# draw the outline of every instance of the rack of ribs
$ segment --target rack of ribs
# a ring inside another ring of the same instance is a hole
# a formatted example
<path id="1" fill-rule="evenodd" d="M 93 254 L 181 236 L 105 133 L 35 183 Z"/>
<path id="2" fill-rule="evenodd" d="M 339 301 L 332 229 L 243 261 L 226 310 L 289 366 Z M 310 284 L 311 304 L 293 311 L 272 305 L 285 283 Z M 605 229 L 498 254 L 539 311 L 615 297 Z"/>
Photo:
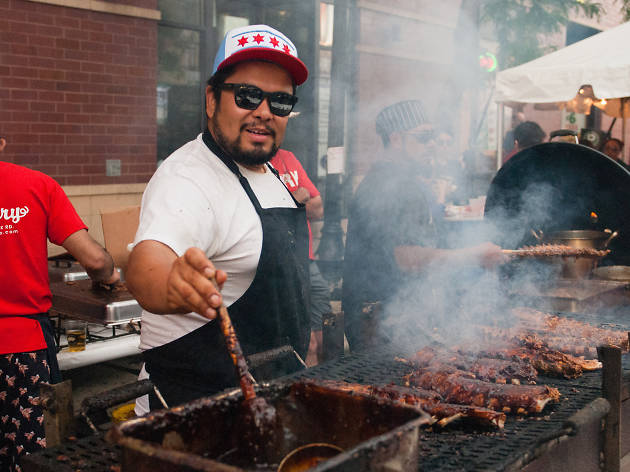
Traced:
<path id="1" fill-rule="evenodd" d="M 628 333 L 625 331 L 598 327 L 587 323 L 538 311 L 533 309 L 519 307 L 511 311 L 517 321 L 517 325 L 523 329 L 534 331 L 538 334 L 544 333 L 550 338 L 567 339 L 567 344 L 585 348 L 586 353 L 596 354 L 596 346 L 609 346 L 618 347 L 624 351 L 630 350 Z"/>
<path id="2" fill-rule="evenodd" d="M 548 348 L 538 343 L 534 345 L 529 344 L 524 341 L 516 339 L 514 343 L 510 345 L 497 343 L 496 347 L 484 348 L 476 354 L 480 356 L 506 360 L 519 359 L 529 362 L 537 371 L 541 375 L 571 379 L 580 377 L 584 371 L 589 371 L 601 368 L 601 362 L 594 360 L 588 360 Z"/>
<path id="3" fill-rule="evenodd" d="M 568 379 L 580 376 L 583 370 L 588 371 L 600 369 L 602 364 L 596 360 L 598 343 L 593 345 L 594 341 L 577 338 L 553 336 L 545 332 L 524 330 L 518 327 L 506 329 L 487 326 L 477 326 L 475 329 L 483 346 L 493 346 L 496 351 L 498 346 L 503 350 L 512 350 L 523 346 L 533 352 L 519 352 L 518 357 L 536 359 L 541 357 L 549 361 L 561 362 L 564 366 L 557 366 L 550 371 L 556 375 L 562 372 L 563 368 L 567 368 Z M 478 349 L 478 346 L 465 346 L 459 349 L 466 351 Z M 549 369 L 536 368 L 540 374 L 550 373 Z M 498 358 L 508 360 L 511 356 L 506 355 Z M 495 357 L 497 356 L 485 354 L 482 356 Z M 572 373 L 573 368 L 578 372 Z"/>
<path id="4" fill-rule="evenodd" d="M 505 413 L 481 407 L 469 405 L 462 405 L 445 403 L 440 394 L 436 392 L 423 389 L 404 387 L 392 384 L 383 386 L 367 385 L 338 381 L 326 380 L 321 382 L 329 388 L 350 392 L 402 403 L 420 408 L 432 416 L 434 424 L 440 427 L 444 427 L 457 420 L 467 421 L 483 427 L 504 428 L 506 417 Z"/>
<path id="5" fill-rule="evenodd" d="M 497 411 L 509 412 L 518 414 L 533 413 L 540 413 L 549 402 L 558 402 L 561 393 L 555 388 L 544 385 L 520 385 L 491 383 L 469 378 L 464 372 L 444 372 L 430 369 L 419 369 L 407 374 L 403 378 L 405 386 L 421 388 L 438 392 L 446 402 L 487 408 Z"/>
<path id="6" fill-rule="evenodd" d="M 518 358 L 504 359 L 491 358 L 458 352 L 439 347 L 427 346 L 414 354 L 406 361 L 416 368 L 426 368 L 430 366 L 435 366 L 440 370 L 455 369 L 468 372 L 473 375 L 475 379 L 492 382 L 520 384 L 521 382 L 534 383 L 537 377 L 537 371 L 529 361 Z"/>

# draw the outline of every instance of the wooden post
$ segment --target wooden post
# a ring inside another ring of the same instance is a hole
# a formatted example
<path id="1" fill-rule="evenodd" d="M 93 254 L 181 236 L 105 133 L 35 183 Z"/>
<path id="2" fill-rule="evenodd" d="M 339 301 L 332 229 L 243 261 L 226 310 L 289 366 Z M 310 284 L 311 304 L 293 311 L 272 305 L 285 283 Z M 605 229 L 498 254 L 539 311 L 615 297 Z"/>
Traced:
<path id="1" fill-rule="evenodd" d="M 73 434 L 74 430 L 74 419 L 72 393 L 72 385 L 71 380 L 67 380 L 60 383 L 54 384 L 40 384 L 40 395 L 42 399 L 42 405 L 44 408 L 44 422 L 46 437 L 46 443 L 47 447 L 52 447 L 60 444 L 69 436 Z"/>
<path id="2" fill-rule="evenodd" d="M 599 358 L 603 364 L 602 383 L 602 395 L 610 404 L 610 409 L 605 419 L 603 451 L 604 455 L 604 472 L 620 472 L 621 466 L 621 436 L 620 432 L 621 420 L 622 373 L 621 350 L 615 347 L 602 346 L 598 348 L 598 354 Z"/>

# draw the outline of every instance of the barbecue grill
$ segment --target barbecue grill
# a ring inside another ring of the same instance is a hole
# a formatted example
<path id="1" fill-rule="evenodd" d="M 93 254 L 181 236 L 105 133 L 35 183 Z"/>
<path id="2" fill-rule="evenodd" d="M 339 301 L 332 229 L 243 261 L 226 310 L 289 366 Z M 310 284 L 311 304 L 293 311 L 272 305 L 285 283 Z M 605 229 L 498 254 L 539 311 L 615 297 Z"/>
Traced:
<path id="1" fill-rule="evenodd" d="M 553 470 L 600 471 L 603 462 L 608 467 L 630 452 L 630 428 L 621 428 L 622 442 L 617 434 L 614 414 L 619 414 L 623 425 L 630 424 L 630 406 L 628 388 L 630 384 L 630 356 L 622 356 L 622 366 L 617 370 L 587 372 L 577 379 L 567 380 L 540 376 L 538 382 L 558 389 L 562 395 L 560 403 L 548 405 L 542 414 L 524 418 L 508 417 L 503 430 L 486 430 L 455 423 L 443 430 L 421 430 L 418 471 L 549 471 Z M 530 230 L 542 230 L 546 234 L 569 229 L 618 230 L 621 235 L 609 244 L 612 252 L 603 263 L 626 264 L 630 255 L 630 221 L 627 203 L 630 199 L 630 173 L 604 155 L 583 146 L 564 143 L 546 143 L 525 150 L 513 157 L 499 172 L 491 184 L 486 203 L 486 218 L 498 229 L 495 242 L 505 248 L 516 248 L 537 243 Z M 406 356 L 423 346 L 390 345 L 345 357 L 275 380 L 281 385 L 301 380 L 331 379 L 364 384 L 400 383 L 410 367 L 396 360 L 396 356 Z M 58 457 L 69 453 L 61 447 L 27 457 L 24 461 L 32 466 L 25 471 L 65 471 Z M 630 324 L 607 311 L 589 315 L 562 312 L 563 316 L 594 324 L 627 331 Z M 81 447 L 92 448 L 87 442 L 101 439 L 87 438 L 72 443 L 74 457 L 81 457 Z M 623 377 L 623 392 L 617 392 L 606 380 L 619 374 Z M 114 459 L 101 468 L 84 467 L 80 470 L 114 471 L 121 463 Z M 590 218 L 591 212 L 598 213 L 597 222 Z M 538 196 L 536 201 L 525 199 L 530 195 Z M 602 424 L 606 418 L 607 426 L 603 433 Z M 601 450 L 608 455 L 602 459 Z"/>
<path id="2" fill-rule="evenodd" d="M 419 471 L 445 471 L 576 470 L 600 470 L 601 423 L 609 404 L 602 399 L 602 371 L 586 373 L 578 379 L 570 380 L 540 377 L 539 382 L 558 388 L 562 394 L 561 402 L 547 407 L 541 415 L 519 419 L 509 416 L 503 430 L 477 430 L 455 424 L 445 430 L 433 431 L 422 430 L 419 446 Z M 406 355 L 419 346 L 406 348 L 385 346 L 379 349 L 348 356 L 278 379 L 279 383 L 313 379 L 327 379 L 370 384 L 400 383 L 402 375 L 410 368 L 395 360 L 396 355 Z M 25 458 L 26 472 L 54 471 L 59 472 L 75 470 L 66 465 L 83 457 L 89 463 L 80 470 L 93 471 L 110 471 L 120 463 L 108 453 L 99 458 L 100 466 L 90 459 L 95 442 L 101 444 L 102 438 L 82 438 L 69 446 L 54 448 Z M 561 314 L 567 317 L 607 327 L 629 330 L 630 323 L 606 314 L 591 315 L 573 314 Z M 623 356 L 624 400 L 628 398 L 627 387 L 630 382 L 630 356 Z M 627 402 L 618 404 L 623 413 L 622 422 L 630 421 L 630 406 Z M 623 440 L 622 456 L 629 452 L 630 442 Z M 571 431 L 571 424 L 579 424 L 577 431 Z M 60 455 L 68 458 L 65 463 L 59 460 Z"/>
<path id="3" fill-rule="evenodd" d="M 619 230 L 619 236 L 609 244 L 612 253 L 601 262 L 605 265 L 628 265 L 630 259 L 630 172 L 606 155 L 585 146 L 560 142 L 539 144 L 521 151 L 511 158 L 497 173 L 491 183 L 487 195 L 485 210 L 485 219 L 496 227 L 495 242 L 504 248 L 514 248 L 538 243 L 531 230 L 542 230 L 546 236 L 558 231 L 577 230 Z"/>

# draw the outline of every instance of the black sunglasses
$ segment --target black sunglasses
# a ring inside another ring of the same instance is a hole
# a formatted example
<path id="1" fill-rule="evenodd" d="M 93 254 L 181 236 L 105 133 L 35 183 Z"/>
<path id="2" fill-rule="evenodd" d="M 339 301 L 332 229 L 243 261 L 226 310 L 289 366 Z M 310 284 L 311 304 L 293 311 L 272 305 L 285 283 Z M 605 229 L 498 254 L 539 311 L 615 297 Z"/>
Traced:
<path id="1" fill-rule="evenodd" d="M 251 110 L 257 109 L 265 98 L 268 98 L 269 108 L 272 114 L 284 117 L 290 114 L 298 100 L 298 96 L 284 92 L 266 92 L 255 86 L 247 84 L 224 83 L 216 86 L 221 89 L 234 90 L 234 99 L 237 106 L 244 109 Z"/>
<path id="2" fill-rule="evenodd" d="M 424 130 L 426 131 L 412 132 L 404 133 L 412 137 L 420 144 L 425 144 L 434 139 L 435 134 L 433 130 Z"/>

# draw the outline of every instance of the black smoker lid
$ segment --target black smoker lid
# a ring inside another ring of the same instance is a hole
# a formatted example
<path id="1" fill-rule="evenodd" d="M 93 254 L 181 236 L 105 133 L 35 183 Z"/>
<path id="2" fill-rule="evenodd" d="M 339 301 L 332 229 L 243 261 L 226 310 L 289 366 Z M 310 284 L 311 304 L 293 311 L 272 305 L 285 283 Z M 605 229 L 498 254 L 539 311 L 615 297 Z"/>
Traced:
<path id="1" fill-rule="evenodd" d="M 487 195 L 485 210 L 486 220 L 496 228 L 495 242 L 505 248 L 516 248 L 526 244 L 533 244 L 537 242 L 531 234 L 531 229 L 541 230 L 547 235 L 555 231 L 588 229 L 602 231 L 607 228 L 619 231 L 619 235 L 609 246 L 613 253 L 604 260 L 608 264 L 630 265 L 630 172 L 611 158 L 586 146 L 561 142 L 539 144 L 521 151 L 512 157 L 497 173 L 491 183 Z M 591 221 L 590 212 L 594 212 L 599 216 L 597 222 Z"/>

